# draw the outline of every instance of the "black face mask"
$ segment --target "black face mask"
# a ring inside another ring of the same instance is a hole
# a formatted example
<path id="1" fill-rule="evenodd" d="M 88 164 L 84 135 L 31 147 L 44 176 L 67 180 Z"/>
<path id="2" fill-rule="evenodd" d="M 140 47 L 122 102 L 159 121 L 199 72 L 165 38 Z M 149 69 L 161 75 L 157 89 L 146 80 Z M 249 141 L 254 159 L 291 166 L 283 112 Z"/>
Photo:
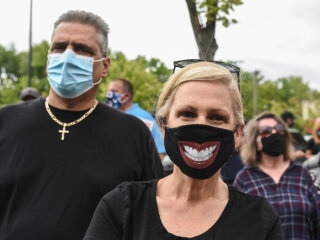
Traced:
<path id="1" fill-rule="evenodd" d="M 278 133 L 274 133 L 276 134 L 272 134 L 268 137 L 263 138 L 261 139 L 262 145 L 262 152 L 268 155 L 273 156 L 278 156 L 284 153 L 286 148 L 286 136 Z"/>
<path id="2" fill-rule="evenodd" d="M 234 132 L 229 130 L 200 124 L 194 124 L 190 125 L 185 125 L 175 128 L 169 128 L 165 126 L 165 137 L 164 139 L 166 152 L 170 158 L 180 169 L 183 173 L 192 178 L 201 179 L 205 179 L 209 178 L 215 174 L 229 159 L 229 158 L 234 151 L 235 140 L 234 142 Z"/>

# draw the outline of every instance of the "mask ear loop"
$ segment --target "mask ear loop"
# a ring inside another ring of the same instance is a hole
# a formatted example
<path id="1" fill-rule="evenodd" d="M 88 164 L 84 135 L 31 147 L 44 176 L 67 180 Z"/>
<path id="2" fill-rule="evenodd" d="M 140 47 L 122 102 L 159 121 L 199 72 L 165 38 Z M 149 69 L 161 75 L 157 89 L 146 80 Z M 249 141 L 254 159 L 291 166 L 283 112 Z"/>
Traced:
<path id="1" fill-rule="evenodd" d="M 238 123 L 237 123 L 234 129 L 234 133 L 236 133 L 236 132 L 240 126 L 242 124 Z"/>
<path id="2" fill-rule="evenodd" d="M 164 122 L 163 119 L 163 117 L 161 116 L 159 116 L 158 119 L 162 126 L 165 128 L 167 127 Z"/>

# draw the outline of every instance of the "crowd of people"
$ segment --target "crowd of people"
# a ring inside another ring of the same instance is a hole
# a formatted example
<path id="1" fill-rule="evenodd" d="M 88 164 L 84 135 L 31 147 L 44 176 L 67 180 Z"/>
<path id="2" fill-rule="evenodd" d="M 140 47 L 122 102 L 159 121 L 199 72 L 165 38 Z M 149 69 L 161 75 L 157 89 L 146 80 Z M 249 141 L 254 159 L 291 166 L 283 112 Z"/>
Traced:
<path id="1" fill-rule="evenodd" d="M 257 240 L 320 240 L 320 119 L 315 121 L 312 137 L 305 149 L 294 149 L 291 133 L 295 117 L 289 112 L 284 112 L 280 117 L 271 112 L 265 112 L 247 121 L 243 117 L 243 108 L 239 85 L 239 68 L 228 63 L 199 60 L 183 60 L 174 62 L 174 70 L 161 91 L 154 116 L 133 102 L 133 87 L 129 80 L 119 77 L 110 81 L 105 103 L 99 102 L 96 97 L 101 79 L 108 76 L 111 63 L 108 54 L 108 39 L 109 27 L 102 18 L 90 12 L 74 10 L 63 13 L 54 24 L 47 64 L 47 75 L 50 86 L 49 96 L 43 96 L 34 88 L 24 88 L 20 95 L 20 103 L 0 107 L 0 240 L 81 240 L 190 239 L 197 240 L 230 239 Z M 169 158 L 173 168 L 170 174 L 165 174 L 162 162 Z"/>

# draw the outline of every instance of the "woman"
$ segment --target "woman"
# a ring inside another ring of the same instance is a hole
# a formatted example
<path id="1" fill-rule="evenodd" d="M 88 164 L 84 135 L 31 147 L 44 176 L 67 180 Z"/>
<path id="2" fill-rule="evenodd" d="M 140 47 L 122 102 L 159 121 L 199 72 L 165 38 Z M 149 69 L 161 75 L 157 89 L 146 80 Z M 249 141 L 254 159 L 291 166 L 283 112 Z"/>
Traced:
<path id="1" fill-rule="evenodd" d="M 220 169 L 238 145 L 242 134 L 243 123 L 241 97 L 236 83 L 227 69 L 217 64 L 206 62 L 190 64 L 172 75 L 167 82 L 160 96 L 157 106 L 157 118 L 161 124 L 165 139 L 166 152 L 175 165 L 172 174 L 162 179 L 145 182 L 131 183 L 123 183 L 104 197 L 97 208 L 92 221 L 88 229 L 85 239 L 132 239 L 147 240 L 180 239 L 208 240 L 215 239 L 242 239 L 249 240 L 270 239 L 274 240 L 283 239 L 279 218 L 274 210 L 263 198 L 246 195 L 225 184 L 219 177 Z"/>
<path id="2" fill-rule="evenodd" d="M 316 155 L 320 150 L 320 118 L 319 118 L 315 120 L 315 123 L 313 129 L 312 138 L 307 142 L 306 153 L 306 159 L 308 159 L 314 155 Z"/>
<path id="3" fill-rule="evenodd" d="M 247 166 L 239 172 L 235 180 L 234 185 L 237 189 L 246 193 L 257 195 L 265 197 L 275 207 L 279 214 L 284 233 L 286 239 L 320 240 L 320 199 L 312 182 L 311 178 L 306 169 L 292 161 L 294 157 L 293 147 L 291 143 L 291 137 L 287 128 L 282 120 L 274 114 L 265 112 L 261 114 L 250 121 L 246 129 L 240 153 L 243 161 Z"/>

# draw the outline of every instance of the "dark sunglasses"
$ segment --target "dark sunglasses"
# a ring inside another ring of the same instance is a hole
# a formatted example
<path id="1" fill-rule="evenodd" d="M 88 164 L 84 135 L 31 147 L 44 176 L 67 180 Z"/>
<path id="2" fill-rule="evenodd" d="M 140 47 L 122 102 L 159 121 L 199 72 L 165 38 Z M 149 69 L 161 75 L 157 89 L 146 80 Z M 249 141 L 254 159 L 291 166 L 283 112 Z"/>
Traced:
<path id="1" fill-rule="evenodd" d="M 232 75 L 235 80 L 236 80 L 238 85 L 238 89 L 240 90 L 240 68 L 234 65 L 228 63 L 217 61 L 209 61 L 201 59 L 186 59 L 182 60 L 174 61 L 173 64 L 174 65 L 173 72 L 174 73 L 176 68 L 183 68 L 191 64 L 199 62 L 210 62 L 215 63 L 224 67 L 228 69 Z"/>
<path id="2" fill-rule="evenodd" d="M 264 126 L 260 127 L 259 131 L 259 135 L 263 138 L 268 137 L 272 134 L 273 129 L 278 133 L 282 135 L 286 135 L 287 133 L 287 131 L 284 125 L 282 124 L 278 124 L 273 127 L 268 126 Z"/>

